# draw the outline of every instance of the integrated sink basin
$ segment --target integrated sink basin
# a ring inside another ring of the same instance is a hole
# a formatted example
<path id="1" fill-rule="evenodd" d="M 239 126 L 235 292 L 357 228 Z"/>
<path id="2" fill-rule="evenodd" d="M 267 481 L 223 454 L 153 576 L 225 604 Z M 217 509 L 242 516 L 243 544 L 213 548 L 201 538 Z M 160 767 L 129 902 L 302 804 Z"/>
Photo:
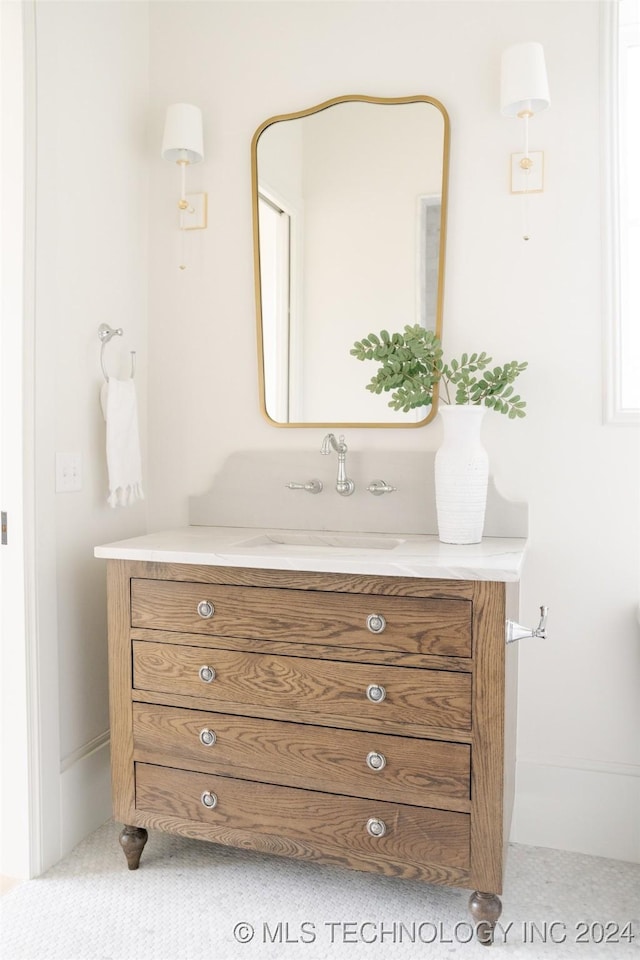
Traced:
<path id="1" fill-rule="evenodd" d="M 248 539 L 233 545 L 232 551 L 258 551 L 271 550 L 276 551 L 284 546 L 289 550 L 299 548 L 306 550 L 312 549 L 335 550 L 392 550 L 405 541 L 391 536 L 350 533 L 291 531 L 274 531 Z"/>

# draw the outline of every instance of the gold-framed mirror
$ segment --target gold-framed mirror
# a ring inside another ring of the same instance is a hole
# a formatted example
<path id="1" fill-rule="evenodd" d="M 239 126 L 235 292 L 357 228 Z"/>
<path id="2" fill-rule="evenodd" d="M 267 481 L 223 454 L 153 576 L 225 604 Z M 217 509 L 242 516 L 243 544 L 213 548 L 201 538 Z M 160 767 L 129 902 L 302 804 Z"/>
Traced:
<path id="1" fill-rule="evenodd" d="M 372 371 L 349 354 L 353 343 L 374 330 L 401 331 L 406 324 L 420 323 L 442 335 L 450 127 L 447 113 L 440 101 L 421 95 L 393 99 L 353 95 L 334 98 L 299 112 L 275 116 L 259 125 L 251 144 L 254 257 L 260 401 L 263 414 L 271 424 L 284 427 L 357 426 L 419 427 L 430 421 L 436 413 L 436 406 L 404 413 L 388 408 L 388 395 L 376 396 L 365 389 Z"/>

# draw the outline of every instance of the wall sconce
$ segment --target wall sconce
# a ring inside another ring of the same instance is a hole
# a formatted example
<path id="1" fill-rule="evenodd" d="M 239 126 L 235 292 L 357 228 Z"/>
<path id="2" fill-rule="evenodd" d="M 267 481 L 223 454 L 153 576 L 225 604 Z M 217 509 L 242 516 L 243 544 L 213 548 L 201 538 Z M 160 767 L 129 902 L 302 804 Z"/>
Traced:
<path id="1" fill-rule="evenodd" d="M 513 154 L 511 160 L 511 193 L 523 193 L 523 239 L 527 241 L 530 237 L 528 226 L 528 195 L 533 192 L 543 192 L 543 170 L 544 154 L 540 151 L 531 152 L 529 148 L 529 121 L 535 114 L 548 108 L 550 101 L 543 46 L 536 42 L 526 42 L 512 45 L 503 52 L 501 75 L 501 111 L 504 116 L 522 120 L 524 124 L 524 151 L 519 154 Z"/>
<path id="2" fill-rule="evenodd" d="M 177 163 L 181 172 L 181 188 L 178 206 L 180 220 L 179 227 L 181 234 L 181 261 L 178 268 L 185 270 L 184 253 L 184 235 L 187 230 L 207 228 L 207 193 L 193 194 L 186 194 L 186 169 L 188 165 L 201 162 L 204 158 L 202 119 L 201 110 L 192 104 L 177 103 L 167 107 L 161 154 L 164 160 Z"/>

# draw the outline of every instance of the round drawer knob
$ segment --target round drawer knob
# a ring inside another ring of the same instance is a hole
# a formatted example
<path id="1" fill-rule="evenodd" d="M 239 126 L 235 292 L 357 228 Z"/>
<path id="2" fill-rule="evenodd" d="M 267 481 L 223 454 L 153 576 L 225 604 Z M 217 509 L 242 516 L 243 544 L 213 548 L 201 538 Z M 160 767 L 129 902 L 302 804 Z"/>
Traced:
<path id="1" fill-rule="evenodd" d="M 203 600 L 198 603 L 197 608 L 197 612 L 200 617 L 204 619 L 210 619 L 214 615 L 215 609 L 214 605 L 211 601 L 207 600 Z"/>
<path id="2" fill-rule="evenodd" d="M 374 703 L 378 703 L 384 701 L 386 697 L 386 691 L 384 686 L 376 684 L 371 684 L 367 687 L 366 694 L 368 700 Z"/>
<path id="3" fill-rule="evenodd" d="M 200 731 L 199 738 L 201 743 L 206 746 L 210 746 L 215 744 L 217 738 L 215 733 L 212 729 L 205 728 Z"/>
<path id="4" fill-rule="evenodd" d="M 380 634 L 386 629 L 386 619 L 380 614 L 372 614 L 367 617 L 366 624 L 369 631 L 375 634 Z"/>
<path id="5" fill-rule="evenodd" d="M 211 683 L 215 679 L 216 675 L 215 669 L 207 665 L 203 665 L 199 670 L 199 676 L 202 681 L 206 683 Z"/>
<path id="6" fill-rule="evenodd" d="M 384 836 L 387 832 L 387 828 L 385 822 L 378 818 L 369 818 L 366 825 L 367 831 L 369 835 L 376 838 Z"/>
<path id="7" fill-rule="evenodd" d="M 381 753 L 374 751 L 368 753 L 366 760 L 366 764 L 371 770 L 378 771 L 383 770 L 387 762 L 385 756 Z"/>
<path id="8" fill-rule="evenodd" d="M 204 791 L 201 796 L 201 801 L 204 806 L 209 809 L 212 809 L 217 806 L 218 800 L 216 794 L 210 791 Z"/>

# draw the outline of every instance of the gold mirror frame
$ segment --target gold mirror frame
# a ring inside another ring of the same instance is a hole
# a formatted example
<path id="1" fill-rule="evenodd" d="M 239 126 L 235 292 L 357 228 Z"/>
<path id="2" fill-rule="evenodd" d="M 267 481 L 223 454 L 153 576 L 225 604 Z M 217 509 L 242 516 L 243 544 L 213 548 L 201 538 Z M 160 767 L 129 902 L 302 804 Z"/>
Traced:
<path id="1" fill-rule="evenodd" d="M 442 337 L 442 326 L 444 295 L 444 285 L 450 141 L 450 123 L 448 114 L 442 103 L 436 99 L 425 95 L 418 95 L 395 98 L 382 98 L 356 94 L 336 97 L 301 111 L 273 116 L 262 123 L 257 129 L 251 141 L 251 163 L 254 275 L 257 328 L 258 366 L 258 382 L 261 412 L 270 425 L 283 428 L 322 428 L 330 426 L 345 428 L 380 428 L 411 429 L 428 424 L 437 415 L 437 386 L 434 390 L 433 401 L 428 415 L 420 421 L 404 423 L 330 421 L 308 422 L 284 422 L 274 420 L 267 411 L 266 403 L 264 359 L 264 339 L 262 313 L 262 290 L 260 264 L 259 229 L 258 142 L 263 132 L 269 127 L 279 122 L 303 118 L 320 112 L 334 105 L 352 102 L 359 102 L 385 105 L 419 103 L 431 104 L 441 113 L 443 121 L 442 182 L 440 235 L 438 269 L 438 285 L 436 301 L 435 332 L 438 337 Z"/>

